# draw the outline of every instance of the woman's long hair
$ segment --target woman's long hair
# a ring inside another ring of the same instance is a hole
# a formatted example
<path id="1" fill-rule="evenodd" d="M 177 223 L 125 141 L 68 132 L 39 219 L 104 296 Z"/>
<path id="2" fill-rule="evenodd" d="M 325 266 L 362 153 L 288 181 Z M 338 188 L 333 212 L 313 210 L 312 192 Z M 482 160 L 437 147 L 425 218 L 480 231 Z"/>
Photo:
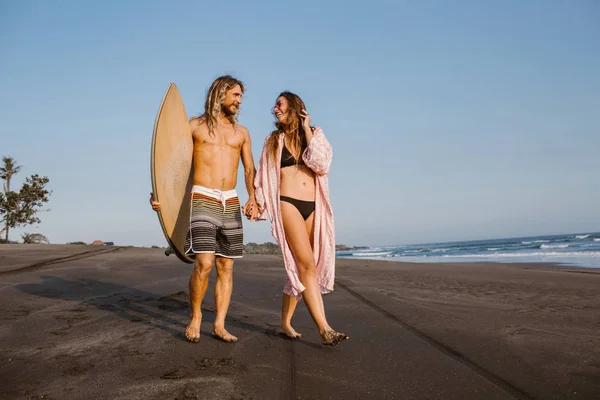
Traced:
<path id="1" fill-rule="evenodd" d="M 284 97 L 288 102 L 287 118 L 284 124 L 276 120 L 275 125 L 276 129 L 271 134 L 267 142 L 268 154 L 275 161 L 278 149 L 280 135 L 285 132 L 288 137 L 288 148 L 290 152 L 300 164 L 301 160 L 301 156 L 307 145 L 305 134 L 302 127 L 300 112 L 307 109 L 301 98 L 297 95 L 288 91 L 283 91 L 278 97 Z"/>
<path id="2" fill-rule="evenodd" d="M 218 78 L 214 81 L 208 91 L 205 102 L 205 111 L 199 118 L 201 122 L 206 122 L 208 127 L 209 134 L 213 137 L 215 136 L 214 131 L 219 122 L 222 104 L 225 99 L 225 92 L 237 85 L 241 86 L 240 87 L 243 94 L 245 90 L 244 84 L 239 80 L 229 75 L 225 75 Z M 237 122 L 239 115 L 239 107 L 236 114 L 227 117 L 234 126 Z"/>

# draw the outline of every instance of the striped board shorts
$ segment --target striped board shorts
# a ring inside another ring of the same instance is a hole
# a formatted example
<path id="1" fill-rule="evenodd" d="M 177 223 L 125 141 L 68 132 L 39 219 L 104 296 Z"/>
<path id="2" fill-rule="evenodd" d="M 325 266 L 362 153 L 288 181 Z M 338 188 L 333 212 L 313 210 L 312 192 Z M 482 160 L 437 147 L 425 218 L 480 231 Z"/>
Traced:
<path id="1" fill-rule="evenodd" d="M 217 256 L 232 258 L 241 258 L 243 253 L 243 230 L 240 204 L 235 190 L 223 191 L 216 189 L 210 189 L 200 186 L 194 185 L 191 194 L 191 208 L 190 227 L 187 234 L 185 243 L 186 255 L 192 257 L 199 253 L 213 253 Z"/>

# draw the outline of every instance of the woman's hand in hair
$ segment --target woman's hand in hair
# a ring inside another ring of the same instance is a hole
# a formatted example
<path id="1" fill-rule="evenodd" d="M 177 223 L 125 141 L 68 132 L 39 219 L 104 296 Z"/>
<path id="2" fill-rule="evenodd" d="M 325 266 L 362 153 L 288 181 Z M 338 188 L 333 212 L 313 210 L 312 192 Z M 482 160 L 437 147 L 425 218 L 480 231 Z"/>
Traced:
<path id="1" fill-rule="evenodd" d="M 309 114 L 304 109 L 300 112 L 300 116 L 302 120 L 302 126 L 305 132 L 307 131 L 311 131 L 310 126 L 311 119 Z"/>
<path id="2" fill-rule="evenodd" d="M 300 112 L 300 116 L 302 120 L 302 126 L 306 136 L 307 142 L 308 144 L 311 141 L 313 134 L 310 124 L 311 120 L 310 116 L 304 109 Z"/>

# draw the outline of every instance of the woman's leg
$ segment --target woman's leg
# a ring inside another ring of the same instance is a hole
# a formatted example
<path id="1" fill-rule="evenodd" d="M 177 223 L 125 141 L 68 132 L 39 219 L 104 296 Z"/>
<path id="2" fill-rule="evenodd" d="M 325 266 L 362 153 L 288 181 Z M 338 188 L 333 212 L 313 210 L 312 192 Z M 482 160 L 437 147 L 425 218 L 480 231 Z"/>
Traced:
<path id="1" fill-rule="evenodd" d="M 302 335 L 295 331 L 291 324 L 292 319 L 298 302 L 295 298 L 284 293 L 282 301 L 282 315 L 281 332 L 292 338 L 302 337 Z M 311 248 L 314 252 L 313 234 L 314 222 L 314 211 L 309 218 L 305 222 L 309 238 Z M 324 315 L 324 308 L 321 296 L 321 307 Z"/>
<path id="2" fill-rule="evenodd" d="M 311 248 L 313 252 L 313 260 L 314 258 L 314 217 L 315 213 L 314 212 L 306 219 L 305 223 L 310 242 Z M 324 316 L 325 314 L 323 299 L 322 294 L 320 297 L 319 295 L 320 306 L 323 313 Z"/>
<path id="3" fill-rule="evenodd" d="M 287 241 L 298 267 L 300 281 L 306 288 L 303 293 L 303 297 L 309 312 L 314 321 L 325 344 L 336 344 L 347 337 L 345 335 L 334 332 L 329 325 L 325 317 L 324 308 L 319 286 L 317 280 L 317 272 L 309 233 L 312 233 L 312 222 L 310 229 L 307 229 L 307 222 L 315 217 L 312 216 L 305 222 L 300 213 L 294 205 L 286 202 L 281 202 L 280 205 L 284 229 Z"/>
<path id="4" fill-rule="evenodd" d="M 282 310 L 280 332 L 292 338 L 297 338 L 302 336 L 301 334 L 295 331 L 291 324 L 292 318 L 298 302 L 295 298 L 284 293 L 282 301 Z"/>

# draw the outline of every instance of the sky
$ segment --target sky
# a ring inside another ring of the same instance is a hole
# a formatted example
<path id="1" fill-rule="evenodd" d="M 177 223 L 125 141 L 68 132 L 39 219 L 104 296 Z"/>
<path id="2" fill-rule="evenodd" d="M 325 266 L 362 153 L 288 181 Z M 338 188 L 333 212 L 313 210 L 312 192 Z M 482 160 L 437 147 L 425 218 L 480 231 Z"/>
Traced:
<path id="1" fill-rule="evenodd" d="M 53 243 L 102 240 L 121 245 L 166 245 L 156 214 L 150 209 L 150 147 L 157 110 L 170 81 L 177 83 L 189 116 L 202 114 L 206 91 L 215 78 L 229 72 L 247 85 L 239 121 L 251 132 L 255 162 L 274 123 L 270 111 L 279 92 L 289 89 L 303 97 L 314 124 L 322 127 L 335 152 L 329 178 L 338 244 L 376 246 L 565 233 L 600 231 L 600 3 L 594 0 L 469 1 L 406 0 L 269 2 L 229 1 L 106 1 L 102 2 L 13 0 L 0 2 L 0 156 L 12 156 L 22 168 L 11 184 L 14 191 L 31 173 L 49 177 L 52 193 L 39 225 L 11 230 L 11 240 L 21 240 L 21 233 L 43 233 Z M 244 221 L 245 242 L 273 242 L 268 223 Z M 242 203 L 248 200 L 240 164 L 237 189 Z"/>

